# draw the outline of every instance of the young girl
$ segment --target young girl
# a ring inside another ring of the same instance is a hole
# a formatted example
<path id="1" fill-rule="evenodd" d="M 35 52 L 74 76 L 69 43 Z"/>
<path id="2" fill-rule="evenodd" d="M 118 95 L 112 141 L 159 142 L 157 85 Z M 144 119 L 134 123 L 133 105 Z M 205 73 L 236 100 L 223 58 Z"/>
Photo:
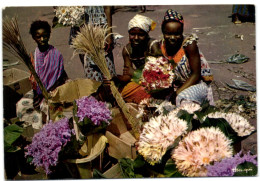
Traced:
<path id="1" fill-rule="evenodd" d="M 160 41 L 161 51 L 164 57 L 169 61 L 173 63 L 174 71 L 176 75 L 177 79 L 173 83 L 176 92 L 176 105 L 179 106 L 181 102 L 190 101 L 201 103 L 205 100 L 209 100 L 210 104 L 214 104 L 211 86 L 208 84 L 213 80 L 213 76 L 208 64 L 202 53 L 199 50 L 197 43 L 198 38 L 195 34 L 185 37 L 184 38 L 183 33 L 184 21 L 182 15 L 179 13 L 170 9 L 166 11 L 163 22 L 161 27 L 164 39 Z"/>
<path id="2" fill-rule="evenodd" d="M 122 53 L 124 60 L 124 64 L 123 75 L 118 76 L 118 78 L 124 85 L 127 84 L 122 91 L 122 95 L 126 102 L 131 102 L 138 103 L 144 98 L 151 97 L 145 91 L 143 87 L 135 83 L 130 81 L 133 75 L 135 68 L 141 68 L 145 63 L 145 58 L 149 55 L 156 55 L 160 50 L 160 48 L 154 39 L 150 38 L 149 32 L 155 28 L 156 24 L 153 20 L 148 17 L 136 14 L 129 22 L 128 26 L 129 38 L 129 42 L 123 49 Z"/>
<path id="3" fill-rule="evenodd" d="M 63 57 L 58 50 L 48 43 L 50 38 L 51 28 L 48 22 L 39 20 L 35 21 L 31 24 L 30 30 L 33 40 L 38 44 L 33 54 L 31 54 L 31 60 L 36 72 L 38 75 L 44 86 L 48 92 L 53 90 L 57 87 L 65 83 L 68 78 L 66 73 L 64 69 L 63 61 Z M 36 129 L 40 129 L 42 126 L 42 117 L 41 112 L 35 109 L 44 109 L 41 105 L 43 98 L 42 93 L 32 74 L 30 78 L 32 85 L 33 90 L 27 93 L 17 104 L 17 115 L 20 119 L 20 120 L 25 122 L 25 126 L 32 125 Z"/>

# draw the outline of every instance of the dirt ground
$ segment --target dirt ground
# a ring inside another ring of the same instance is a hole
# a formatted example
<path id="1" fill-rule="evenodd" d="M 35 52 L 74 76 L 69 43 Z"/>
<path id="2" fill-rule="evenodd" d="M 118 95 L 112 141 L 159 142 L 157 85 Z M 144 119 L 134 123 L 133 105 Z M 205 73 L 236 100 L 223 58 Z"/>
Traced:
<path id="1" fill-rule="evenodd" d="M 160 27 L 165 11 L 170 8 L 176 10 L 182 14 L 184 18 L 184 34 L 196 33 L 199 37 L 198 46 L 206 58 L 209 62 L 214 75 L 214 81 L 212 85 L 215 101 L 227 99 L 226 104 L 231 103 L 231 108 L 236 101 L 232 102 L 231 100 L 246 100 L 250 95 L 253 100 L 255 93 L 229 88 L 226 83 L 233 84 L 232 79 L 236 79 L 244 81 L 256 87 L 256 52 L 255 48 L 256 42 L 256 28 L 255 23 L 249 23 L 235 24 L 231 22 L 232 5 L 171 5 L 167 6 L 146 6 L 147 10 L 143 15 L 150 17 L 158 24 L 154 31 L 150 32 L 150 36 L 157 39 L 161 39 L 162 35 Z M 35 49 L 36 45 L 29 34 L 29 28 L 32 21 L 38 19 L 45 20 L 52 24 L 52 20 L 54 16 L 52 7 L 8 7 L 3 10 L 3 17 L 17 15 L 21 33 L 25 46 L 30 53 Z M 118 33 L 125 36 L 117 42 L 120 44 L 113 50 L 117 74 L 122 74 L 123 61 L 121 53 L 123 47 L 128 41 L 128 34 L 127 29 L 129 20 L 140 11 L 140 8 L 135 6 L 114 6 L 113 20 L 114 32 Z M 79 78 L 83 78 L 84 74 L 82 66 L 78 57 L 71 58 L 73 50 L 69 47 L 68 42 L 70 28 L 65 27 L 53 29 L 51 34 L 50 43 L 60 50 L 64 57 L 65 61 L 65 69 L 71 79 Z M 256 154 L 256 146 L 257 138 L 256 133 L 247 138 L 242 144 L 243 148 Z M 233 54 L 243 54 L 250 59 L 242 64 L 229 64 L 224 62 Z M 243 111 L 249 117 L 249 121 L 256 126 L 256 106 Z M 13 61 L 17 60 L 4 52 L 4 58 Z M 20 64 L 14 67 L 29 71 L 21 62 Z"/>

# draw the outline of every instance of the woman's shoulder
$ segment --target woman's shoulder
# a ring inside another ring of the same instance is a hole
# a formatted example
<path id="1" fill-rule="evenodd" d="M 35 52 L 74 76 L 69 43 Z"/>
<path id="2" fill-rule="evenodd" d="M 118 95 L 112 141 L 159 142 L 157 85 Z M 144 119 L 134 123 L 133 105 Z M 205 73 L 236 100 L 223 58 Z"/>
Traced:
<path id="1" fill-rule="evenodd" d="M 186 35 L 183 41 L 182 45 L 184 48 L 188 46 L 189 45 L 191 45 L 195 43 L 196 44 L 198 40 L 198 36 L 195 34 L 189 34 L 191 35 Z"/>
<path id="2" fill-rule="evenodd" d="M 149 53 L 154 56 L 160 56 L 162 55 L 160 45 L 160 40 L 155 39 L 151 39 L 149 42 Z"/>
<path id="3" fill-rule="evenodd" d="M 62 55 L 60 51 L 55 47 L 52 45 L 50 45 L 49 51 L 52 53 L 59 54 L 57 55 Z"/>

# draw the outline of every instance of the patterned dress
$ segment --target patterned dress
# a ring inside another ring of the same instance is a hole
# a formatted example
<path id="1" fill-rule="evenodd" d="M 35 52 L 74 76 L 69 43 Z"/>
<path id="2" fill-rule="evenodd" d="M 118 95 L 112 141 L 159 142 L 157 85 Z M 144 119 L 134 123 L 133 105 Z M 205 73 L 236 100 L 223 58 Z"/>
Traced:
<path id="1" fill-rule="evenodd" d="M 85 7 L 85 23 L 88 24 L 90 23 L 96 25 L 103 25 L 107 24 L 107 18 L 105 14 L 103 6 L 87 6 L 89 7 Z M 95 80 L 101 82 L 103 81 L 103 77 L 101 72 L 98 67 L 89 56 L 80 55 L 80 59 L 83 65 L 85 74 L 87 79 Z M 112 52 L 106 52 L 105 56 L 108 68 L 111 74 L 114 76 L 116 75 L 114 63 L 113 56 Z M 79 31 L 79 27 L 72 27 L 70 33 L 69 45 L 71 42 L 72 38 L 76 36 L 78 31 Z"/>
<path id="2" fill-rule="evenodd" d="M 178 106 L 180 105 L 182 101 L 191 101 L 196 102 L 201 104 L 204 100 L 209 100 L 210 104 L 214 105 L 212 90 L 211 86 L 208 84 L 213 80 L 213 76 L 210 68 L 203 54 L 199 51 L 200 55 L 201 65 L 201 74 L 202 80 L 197 84 L 189 87 L 183 90 L 176 98 L 176 105 Z M 189 65 L 189 61 L 185 53 L 184 48 L 193 42 L 198 40 L 198 37 L 194 34 L 192 34 L 185 39 L 179 51 L 173 56 L 169 56 L 167 55 L 164 41 L 160 42 L 161 49 L 164 57 L 169 60 L 172 60 L 177 64 L 174 70 L 174 72 L 176 76 L 176 80 L 174 83 L 174 89 L 177 90 L 181 85 L 187 81 L 191 74 L 191 70 Z"/>

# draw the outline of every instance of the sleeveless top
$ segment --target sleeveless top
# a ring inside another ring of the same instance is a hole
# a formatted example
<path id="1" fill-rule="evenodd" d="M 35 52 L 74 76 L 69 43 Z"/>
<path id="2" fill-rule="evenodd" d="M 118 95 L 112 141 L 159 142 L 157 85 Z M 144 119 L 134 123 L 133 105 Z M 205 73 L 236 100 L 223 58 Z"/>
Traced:
<path id="1" fill-rule="evenodd" d="M 165 42 L 162 40 L 160 43 L 161 50 L 164 57 L 165 58 L 168 60 L 172 60 L 177 64 L 174 70 L 174 72 L 176 75 L 176 79 L 182 82 L 183 83 L 190 77 L 191 73 L 190 64 L 189 66 L 189 61 L 185 53 L 184 48 L 191 44 L 192 44 L 193 41 L 197 41 L 198 39 L 197 35 L 193 34 L 191 34 L 191 35 L 184 39 L 184 40 L 181 47 L 177 53 L 173 56 L 168 56 L 166 51 Z M 208 63 L 205 58 L 201 51 L 199 51 L 201 63 L 201 76 L 203 81 L 209 83 L 213 81 L 213 75 Z"/>
<path id="2" fill-rule="evenodd" d="M 128 54 L 131 61 L 135 66 L 137 68 L 138 68 L 143 65 L 145 64 L 145 60 L 146 56 L 141 57 L 137 58 L 134 58 L 130 55 L 132 55 L 132 48 L 133 47 L 129 46 L 128 45 L 129 49 L 128 51 L 127 46 L 124 47 L 124 48 L 127 53 Z M 148 54 L 151 54 L 151 49 L 154 43 L 158 42 L 158 40 L 150 39 L 148 43 L 148 51 L 147 49 Z"/>

